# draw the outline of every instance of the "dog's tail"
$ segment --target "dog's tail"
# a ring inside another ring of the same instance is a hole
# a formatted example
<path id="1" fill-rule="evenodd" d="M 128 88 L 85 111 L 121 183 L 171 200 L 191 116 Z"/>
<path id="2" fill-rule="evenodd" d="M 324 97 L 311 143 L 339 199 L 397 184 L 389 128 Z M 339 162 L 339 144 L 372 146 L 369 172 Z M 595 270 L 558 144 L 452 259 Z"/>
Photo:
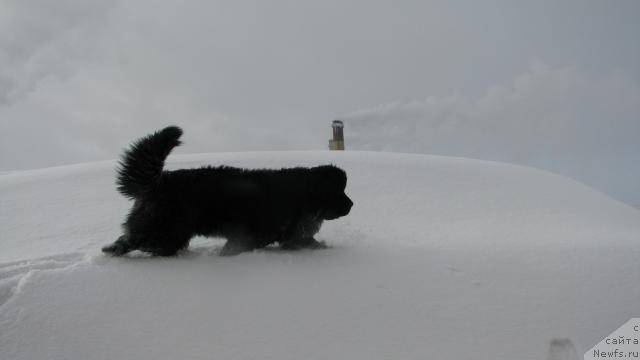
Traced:
<path id="1" fill-rule="evenodd" d="M 174 147 L 181 145 L 179 139 L 183 132 L 178 126 L 170 126 L 135 141 L 127 151 L 122 155 L 117 172 L 117 178 L 116 182 L 118 191 L 125 196 L 132 199 L 137 199 L 142 198 L 151 193 L 155 187 L 162 173 L 164 165 L 164 161 Z"/>

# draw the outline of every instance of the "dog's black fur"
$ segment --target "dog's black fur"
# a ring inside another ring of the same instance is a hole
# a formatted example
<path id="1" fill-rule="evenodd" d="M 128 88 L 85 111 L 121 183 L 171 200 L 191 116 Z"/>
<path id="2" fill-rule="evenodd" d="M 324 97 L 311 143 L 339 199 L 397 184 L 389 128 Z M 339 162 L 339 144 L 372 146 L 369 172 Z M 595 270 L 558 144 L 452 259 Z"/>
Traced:
<path id="1" fill-rule="evenodd" d="M 316 241 L 313 236 L 319 231 L 323 220 L 331 220 L 348 214 L 353 204 L 344 191 L 347 179 L 345 171 L 332 165 L 309 168 L 294 168 L 275 170 L 250 170 L 225 166 L 169 171 L 163 171 L 165 159 L 174 147 L 180 144 L 181 128 L 171 126 L 134 142 L 130 149 L 123 155 L 117 175 L 118 191 L 135 202 L 123 225 L 123 234 L 116 242 L 103 248 L 103 252 L 117 256 L 123 255 L 133 250 L 141 250 L 155 255 L 170 256 L 187 247 L 191 238 L 196 235 L 225 237 L 227 241 L 220 254 L 233 255 L 277 243 L 283 248 L 292 249 L 325 247 L 323 243 Z"/>

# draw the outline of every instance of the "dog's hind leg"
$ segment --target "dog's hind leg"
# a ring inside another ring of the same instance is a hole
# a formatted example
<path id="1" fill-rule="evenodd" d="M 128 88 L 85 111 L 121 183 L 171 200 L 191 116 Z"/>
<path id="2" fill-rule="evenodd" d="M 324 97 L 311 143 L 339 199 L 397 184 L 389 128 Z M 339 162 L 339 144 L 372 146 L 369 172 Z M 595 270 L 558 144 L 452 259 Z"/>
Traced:
<path id="1" fill-rule="evenodd" d="M 240 236 L 232 236 L 227 239 L 227 241 L 221 250 L 219 254 L 222 256 L 234 256 L 240 254 L 240 253 L 254 250 L 256 247 L 255 241 L 253 241 L 251 237 L 246 235 Z"/>
<path id="2" fill-rule="evenodd" d="M 155 256 L 163 256 L 167 257 L 176 256 L 178 252 L 181 249 L 169 248 L 156 248 L 154 249 L 145 249 L 144 251 L 150 253 Z"/>
<path id="3" fill-rule="evenodd" d="M 113 256 L 121 256 L 135 249 L 135 247 L 130 243 L 129 239 L 126 235 L 122 235 L 113 243 L 102 248 L 102 252 L 109 254 Z"/>
<path id="4" fill-rule="evenodd" d="M 181 233 L 174 231 L 172 232 L 168 231 L 161 234 L 156 233 L 150 238 L 154 241 L 149 241 L 140 247 L 140 250 L 150 253 L 155 256 L 176 256 L 180 250 L 182 250 L 188 247 L 191 236 L 185 233 Z"/>

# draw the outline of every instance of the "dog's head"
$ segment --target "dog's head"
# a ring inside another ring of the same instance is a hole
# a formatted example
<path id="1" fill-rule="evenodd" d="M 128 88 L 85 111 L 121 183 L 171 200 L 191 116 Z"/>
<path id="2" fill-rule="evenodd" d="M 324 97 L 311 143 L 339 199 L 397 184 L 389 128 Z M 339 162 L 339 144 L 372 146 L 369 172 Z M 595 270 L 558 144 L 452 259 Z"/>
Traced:
<path id="1" fill-rule="evenodd" d="M 311 168 L 311 186 L 310 191 L 316 207 L 319 212 L 320 217 L 325 220 L 332 220 L 347 215 L 353 205 L 352 201 L 344 192 L 347 180 L 347 174 L 341 169 L 332 165 L 326 165 Z"/>

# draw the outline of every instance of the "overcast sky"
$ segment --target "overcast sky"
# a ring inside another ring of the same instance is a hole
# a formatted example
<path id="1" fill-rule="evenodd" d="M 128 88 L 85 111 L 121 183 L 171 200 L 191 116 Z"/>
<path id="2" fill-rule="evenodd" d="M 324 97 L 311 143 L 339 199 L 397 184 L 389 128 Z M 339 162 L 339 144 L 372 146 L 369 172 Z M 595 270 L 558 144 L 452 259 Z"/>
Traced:
<path id="1" fill-rule="evenodd" d="M 292 149 L 326 149 L 330 120 L 383 104 L 454 96 L 483 97 L 492 89 L 512 83 L 537 66 L 553 69 L 572 69 L 586 79 L 616 79 L 626 85 L 613 89 L 640 89 L 640 0 L 514 1 L 370 1 L 325 0 L 319 1 L 273 1 L 39 0 L 0 0 L 0 171 L 115 158 L 132 139 L 169 124 L 178 124 L 185 128 L 185 145 L 178 152 L 199 152 Z M 620 115 L 612 105 L 601 121 Z M 610 98 L 619 98 L 625 94 L 613 93 Z"/>

